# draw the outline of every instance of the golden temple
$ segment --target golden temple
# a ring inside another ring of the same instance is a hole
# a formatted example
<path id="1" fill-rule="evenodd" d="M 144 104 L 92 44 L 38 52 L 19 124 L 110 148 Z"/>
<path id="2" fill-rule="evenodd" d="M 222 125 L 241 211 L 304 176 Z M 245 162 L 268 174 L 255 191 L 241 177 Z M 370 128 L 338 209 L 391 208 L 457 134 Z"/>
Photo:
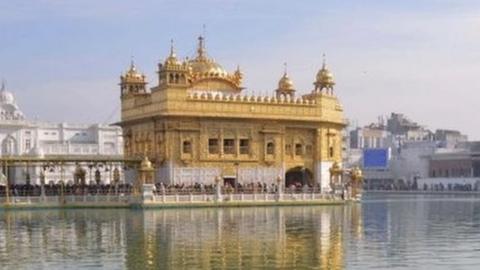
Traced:
<path id="1" fill-rule="evenodd" d="M 330 182 L 329 170 L 334 162 L 341 163 L 342 155 L 342 131 L 345 126 L 342 107 L 334 93 L 335 79 L 324 61 L 314 80 L 313 88 L 308 94 L 298 95 L 293 83 L 285 70 L 271 96 L 246 95 L 242 86 L 243 74 L 239 68 L 232 72 L 227 71 L 207 54 L 204 38 L 200 35 L 195 56 L 191 59 L 179 60 L 172 43 L 170 53 L 163 63 L 158 63 L 158 85 L 148 89 L 146 76 L 139 72 L 133 62 L 127 72 L 121 76 L 121 120 L 119 124 L 123 127 L 126 158 L 138 158 L 146 154 L 156 168 L 155 181 L 167 184 L 213 184 L 216 177 L 220 176 L 228 184 L 260 182 L 274 184 L 280 177 L 287 187 L 292 184 L 317 185 L 323 190 L 328 190 Z"/>

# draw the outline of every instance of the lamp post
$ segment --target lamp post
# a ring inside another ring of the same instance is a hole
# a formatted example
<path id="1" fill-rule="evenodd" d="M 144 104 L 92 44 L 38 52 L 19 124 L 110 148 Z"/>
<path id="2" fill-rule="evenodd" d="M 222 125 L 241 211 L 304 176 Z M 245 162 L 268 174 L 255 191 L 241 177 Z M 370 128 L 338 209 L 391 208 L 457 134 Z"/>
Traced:
<path id="1" fill-rule="evenodd" d="M 240 163 L 236 162 L 234 164 L 236 170 L 235 172 L 236 174 L 234 183 L 234 187 L 235 193 L 237 193 L 238 177 L 238 170 L 239 164 Z"/>
<path id="2" fill-rule="evenodd" d="M 216 178 L 215 176 L 216 190 L 215 197 L 215 201 L 218 202 L 222 201 L 222 197 L 220 184 L 221 178 L 222 177 L 218 176 Z"/>
<path id="3" fill-rule="evenodd" d="M 10 189 L 9 184 L 10 186 L 9 175 L 9 170 L 8 163 L 6 160 L 5 164 L 5 168 L 6 184 L 6 204 L 9 204 L 10 200 Z"/>
<path id="4" fill-rule="evenodd" d="M 41 170 L 42 170 L 40 174 L 41 193 L 41 196 L 44 201 L 45 197 L 45 176 L 46 170 L 45 166 L 42 166 Z"/>
<path id="5" fill-rule="evenodd" d="M 277 184 L 277 195 L 276 193 L 277 197 L 277 201 L 280 201 L 282 198 L 282 188 L 281 183 L 282 179 L 281 175 L 278 175 L 276 180 Z"/>

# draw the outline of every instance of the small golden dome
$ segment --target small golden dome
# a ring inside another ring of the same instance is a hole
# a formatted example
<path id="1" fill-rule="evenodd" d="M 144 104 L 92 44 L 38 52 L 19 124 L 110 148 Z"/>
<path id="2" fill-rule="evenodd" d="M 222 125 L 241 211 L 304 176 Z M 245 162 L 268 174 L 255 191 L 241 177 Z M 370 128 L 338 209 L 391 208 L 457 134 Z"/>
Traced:
<path id="1" fill-rule="evenodd" d="M 327 67 L 326 65 L 325 58 L 324 58 L 323 62 L 322 67 L 318 72 L 316 76 L 315 86 L 321 90 L 322 88 L 332 89 L 335 84 L 334 77 L 333 75 Z"/>
<path id="2" fill-rule="evenodd" d="M 145 75 L 144 75 L 138 71 L 133 60 L 132 59 L 129 70 L 122 76 L 122 80 L 125 80 L 129 82 L 143 82 L 145 79 Z"/>
<path id="3" fill-rule="evenodd" d="M 342 170 L 339 163 L 335 161 L 332 165 L 333 166 L 329 169 L 331 177 L 332 176 L 334 176 L 342 174 L 343 171 Z"/>
<path id="4" fill-rule="evenodd" d="M 173 40 L 171 40 L 170 54 L 169 55 L 165 61 L 165 66 L 172 65 L 181 65 L 181 63 L 177 58 L 174 47 Z"/>
<path id="5" fill-rule="evenodd" d="M 278 85 L 278 89 L 281 90 L 287 90 L 291 91 L 294 90 L 294 85 L 292 81 L 288 76 L 286 72 L 285 72 L 281 79 L 279 80 Z"/>
<path id="6" fill-rule="evenodd" d="M 325 65 L 323 65 L 322 69 L 320 69 L 316 76 L 316 81 L 317 83 L 321 83 L 324 85 L 331 85 L 331 86 L 335 85 L 334 78 L 333 74 L 327 69 Z"/>
<path id="7" fill-rule="evenodd" d="M 141 170 L 152 170 L 153 168 L 152 164 L 149 160 L 147 156 L 145 156 L 141 163 Z"/>
<path id="8" fill-rule="evenodd" d="M 363 178 L 363 173 L 361 169 L 357 166 L 356 166 L 352 169 L 351 173 L 351 177 L 356 180 L 362 180 Z"/>

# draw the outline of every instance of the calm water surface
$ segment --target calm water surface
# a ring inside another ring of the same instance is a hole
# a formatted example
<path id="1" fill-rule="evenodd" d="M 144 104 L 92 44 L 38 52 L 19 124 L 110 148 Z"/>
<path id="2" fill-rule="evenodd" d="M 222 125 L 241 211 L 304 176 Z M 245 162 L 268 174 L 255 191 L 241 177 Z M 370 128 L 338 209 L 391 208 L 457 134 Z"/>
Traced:
<path id="1" fill-rule="evenodd" d="M 315 207 L 279 207 L 163 210 L 45 210 L 0 212 L 0 269 L 260 269 L 480 269 L 480 198 L 475 197 L 382 195 L 370 195 L 362 205 Z"/>

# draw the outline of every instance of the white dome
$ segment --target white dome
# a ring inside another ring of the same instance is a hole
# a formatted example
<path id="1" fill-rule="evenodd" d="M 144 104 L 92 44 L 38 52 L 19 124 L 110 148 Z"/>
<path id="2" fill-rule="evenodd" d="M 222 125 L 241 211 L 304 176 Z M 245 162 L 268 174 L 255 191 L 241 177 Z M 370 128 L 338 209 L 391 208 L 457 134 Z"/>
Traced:
<path id="1" fill-rule="evenodd" d="M 15 100 L 14 95 L 10 92 L 4 89 L 0 91 L 0 103 L 5 104 L 15 104 Z"/>
<path id="2" fill-rule="evenodd" d="M 22 112 L 17 105 L 13 93 L 10 92 L 5 89 L 5 86 L 3 82 L 0 91 L 0 119 L 3 120 L 20 120 L 24 119 L 24 116 Z"/>

